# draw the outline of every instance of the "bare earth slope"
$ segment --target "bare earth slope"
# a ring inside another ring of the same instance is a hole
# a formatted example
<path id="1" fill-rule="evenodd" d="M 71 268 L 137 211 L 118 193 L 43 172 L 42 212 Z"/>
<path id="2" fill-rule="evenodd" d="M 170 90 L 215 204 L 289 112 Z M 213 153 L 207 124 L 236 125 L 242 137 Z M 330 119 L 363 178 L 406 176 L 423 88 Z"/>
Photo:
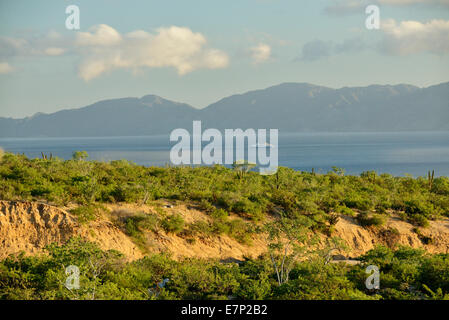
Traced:
<path id="1" fill-rule="evenodd" d="M 130 260 L 140 259 L 144 254 L 128 236 L 105 217 L 99 219 L 86 225 L 79 224 L 74 216 L 62 209 L 42 203 L 5 201 L 0 201 L 0 260 L 11 254 L 23 251 L 30 255 L 43 252 L 43 248 L 52 242 L 63 243 L 73 236 L 79 236 L 97 243 L 103 249 L 114 249 L 123 253 Z M 360 226 L 351 217 L 341 217 L 336 226 L 334 235 L 343 239 L 349 248 L 348 256 L 356 257 L 373 248 L 375 244 L 382 244 L 392 247 L 398 244 L 406 245 L 416 248 L 421 248 L 433 253 L 449 251 L 449 219 L 431 221 L 429 228 L 421 228 L 421 236 L 413 231 L 413 226 L 394 217 L 389 219 L 385 228 L 377 229 L 367 229 Z M 183 257 L 218 258 L 223 260 L 236 259 L 241 259 L 245 256 L 255 257 L 267 251 L 267 239 L 262 235 L 254 236 L 250 245 L 244 245 L 227 236 L 219 236 L 198 238 L 193 243 L 175 235 L 165 233 L 162 231 L 157 234 L 150 233 L 146 234 L 148 246 L 146 252 L 171 252 L 176 260 Z M 200 211 L 190 208 L 185 205 L 176 205 L 165 210 L 167 214 L 179 213 L 189 223 L 200 220 L 206 220 L 210 218 Z M 150 213 L 154 211 L 152 206 L 142 206 L 126 204 L 107 205 L 109 210 L 131 210 Z M 423 236 L 432 240 L 423 242 Z M 390 232 L 394 228 L 398 232 Z"/>
<path id="2" fill-rule="evenodd" d="M 109 222 L 105 221 L 97 221 L 90 224 L 89 227 L 80 225 L 72 215 L 61 209 L 45 204 L 33 202 L 18 202 L 0 201 L 0 259 L 12 253 L 16 253 L 23 251 L 28 254 L 34 254 L 42 252 L 44 247 L 52 242 L 63 243 L 73 236 L 79 236 L 97 243 L 104 249 L 114 249 L 121 252 L 130 259 L 140 258 L 142 255 L 140 251 L 127 236 Z"/>

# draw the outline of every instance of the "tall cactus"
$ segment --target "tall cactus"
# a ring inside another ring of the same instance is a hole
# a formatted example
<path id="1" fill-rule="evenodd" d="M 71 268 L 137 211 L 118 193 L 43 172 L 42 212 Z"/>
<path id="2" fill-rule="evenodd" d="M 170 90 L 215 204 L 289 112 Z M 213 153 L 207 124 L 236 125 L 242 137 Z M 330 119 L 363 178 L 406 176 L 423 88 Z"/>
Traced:
<path id="1" fill-rule="evenodd" d="M 432 170 L 432 174 L 429 169 L 428 174 L 428 182 L 429 190 L 431 190 L 433 186 L 434 178 L 434 170 Z"/>
<path id="2" fill-rule="evenodd" d="M 53 157 L 52 153 L 51 152 L 49 158 L 48 155 L 43 153 L 42 151 L 41 153 L 42 159 L 44 160 L 48 160 L 52 161 Z"/>

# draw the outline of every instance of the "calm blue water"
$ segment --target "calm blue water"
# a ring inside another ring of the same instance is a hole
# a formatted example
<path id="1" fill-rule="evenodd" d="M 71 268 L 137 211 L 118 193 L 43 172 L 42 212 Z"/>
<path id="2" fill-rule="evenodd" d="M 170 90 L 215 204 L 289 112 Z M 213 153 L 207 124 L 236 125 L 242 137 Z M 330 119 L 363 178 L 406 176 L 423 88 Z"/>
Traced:
<path id="1" fill-rule="evenodd" d="M 279 165 L 290 167 L 297 170 L 303 170 L 310 171 L 313 167 L 318 172 L 327 172 L 334 166 L 344 168 L 347 174 L 357 174 L 369 170 L 401 176 L 408 174 L 415 176 L 425 176 L 428 170 L 434 170 L 437 176 L 449 176 L 449 132 L 429 132 L 411 133 L 403 132 L 401 133 L 311 133 L 279 134 Z M 133 137 L 81 138 L 54 138 L 0 139 L 0 147 L 7 151 L 15 153 L 24 153 L 29 157 L 40 157 L 42 152 L 70 160 L 73 150 L 86 150 L 89 154 L 89 159 L 106 161 L 124 159 L 146 166 L 162 166 L 169 162 L 169 152 L 174 143 L 170 143 L 168 135 L 159 136 Z"/>

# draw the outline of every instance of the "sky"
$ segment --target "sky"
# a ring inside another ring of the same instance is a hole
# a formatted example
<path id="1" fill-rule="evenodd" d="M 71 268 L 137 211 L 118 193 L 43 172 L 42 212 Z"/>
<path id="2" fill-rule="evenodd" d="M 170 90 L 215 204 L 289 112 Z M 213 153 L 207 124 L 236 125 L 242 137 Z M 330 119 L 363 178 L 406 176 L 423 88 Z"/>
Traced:
<path id="1" fill-rule="evenodd" d="M 62 109 L 83 107 L 101 100 L 154 94 L 171 100 L 188 103 L 197 108 L 202 108 L 227 96 L 267 87 L 285 82 L 304 82 L 336 88 L 377 84 L 396 84 L 405 83 L 425 87 L 449 81 L 449 0 L 241 0 L 237 1 L 211 0 L 126 0 L 52 0 L 38 1 L 16 0 L 0 0 L 0 117 L 23 118 L 39 112 L 51 113 Z M 68 30 L 65 22 L 70 15 L 65 9 L 72 4 L 79 8 L 79 29 Z M 379 7 L 379 29 L 367 29 L 366 20 L 372 17 L 364 11 L 369 4 Z"/>

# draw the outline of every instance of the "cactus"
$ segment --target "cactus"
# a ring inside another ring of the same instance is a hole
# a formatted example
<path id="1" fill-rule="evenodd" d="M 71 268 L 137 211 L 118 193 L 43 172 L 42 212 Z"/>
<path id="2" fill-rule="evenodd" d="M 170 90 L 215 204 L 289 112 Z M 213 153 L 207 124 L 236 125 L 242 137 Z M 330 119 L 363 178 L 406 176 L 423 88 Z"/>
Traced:
<path id="1" fill-rule="evenodd" d="M 428 174 L 428 182 L 429 190 L 431 190 L 433 186 L 434 178 L 434 170 L 432 170 L 432 174 L 429 169 Z"/>
<path id="2" fill-rule="evenodd" d="M 50 162 L 53 158 L 53 156 L 51 152 L 49 157 L 45 154 L 42 152 L 41 153 L 42 159 L 45 160 L 50 160 Z"/>

